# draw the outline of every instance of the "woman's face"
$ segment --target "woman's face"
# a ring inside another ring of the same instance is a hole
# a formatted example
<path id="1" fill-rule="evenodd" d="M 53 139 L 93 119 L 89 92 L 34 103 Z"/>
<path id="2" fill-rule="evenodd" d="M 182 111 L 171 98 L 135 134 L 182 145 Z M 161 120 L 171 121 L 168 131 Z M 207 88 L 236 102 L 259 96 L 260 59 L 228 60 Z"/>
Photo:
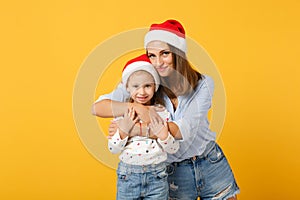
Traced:
<path id="1" fill-rule="evenodd" d="M 167 44 L 167 43 L 159 41 L 151 41 L 153 42 L 149 42 L 146 48 L 148 56 L 153 66 L 154 66 L 161 77 L 167 77 L 172 73 L 174 69 L 173 62 L 173 57 L 169 47 Z"/>

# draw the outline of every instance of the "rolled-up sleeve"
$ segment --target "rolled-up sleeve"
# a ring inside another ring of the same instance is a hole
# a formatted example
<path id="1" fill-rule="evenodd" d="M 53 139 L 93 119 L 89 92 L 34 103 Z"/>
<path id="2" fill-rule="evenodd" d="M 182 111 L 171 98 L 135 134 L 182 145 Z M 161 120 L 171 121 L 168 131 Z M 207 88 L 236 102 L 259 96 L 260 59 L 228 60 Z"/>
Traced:
<path id="1" fill-rule="evenodd" d="M 108 140 L 108 147 L 110 152 L 114 154 L 118 154 L 119 153 L 124 149 L 128 139 L 128 137 L 127 137 L 123 139 L 121 139 L 118 128 L 117 131 L 114 135 L 113 135 L 111 139 Z"/>
<path id="2" fill-rule="evenodd" d="M 98 102 L 105 99 L 109 99 L 114 101 L 125 102 L 129 96 L 129 94 L 126 89 L 124 85 L 121 83 L 119 83 L 116 89 L 110 93 L 102 95 L 95 101 Z"/>
<path id="3" fill-rule="evenodd" d="M 179 148 L 179 141 L 175 140 L 173 136 L 169 133 L 168 132 L 168 136 L 165 140 L 161 140 L 158 138 L 157 140 L 158 142 L 164 150 L 165 151 L 168 153 L 173 154 L 177 152 Z"/>
<path id="4" fill-rule="evenodd" d="M 203 134 L 200 136 L 206 139 L 210 139 L 212 136 L 205 133 L 210 133 L 209 127 L 209 123 L 207 117 L 208 112 L 211 107 L 212 103 L 212 99 L 214 90 L 214 83 L 212 78 L 206 76 L 199 84 L 196 88 L 193 94 L 187 101 L 183 106 L 184 110 L 183 110 L 181 116 L 177 119 L 173 121 L 179 128 L 182 135 L 182 140 L 187 141 L 195 139 L 197 134 Z"/>

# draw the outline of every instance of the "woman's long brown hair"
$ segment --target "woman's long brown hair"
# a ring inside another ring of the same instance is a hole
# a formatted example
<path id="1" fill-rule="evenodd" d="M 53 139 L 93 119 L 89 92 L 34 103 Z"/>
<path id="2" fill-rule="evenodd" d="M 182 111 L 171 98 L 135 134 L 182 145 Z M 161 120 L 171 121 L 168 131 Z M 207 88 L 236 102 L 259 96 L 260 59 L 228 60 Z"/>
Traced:
<path id="1" fill-rule="evenodd" d="M 170 79 L 169 81 L 170 77 L 161 77 L 161 81 L 162 91 L 166 93 L 167 94 L 169 98 L 174 98 L 180 95 L 185 95 L 193 91 L 197 85 L 199 80 L 203 78 L 202 76 L 199 72 L 192 68 L 191 64 L 188 61 L 184 52 L 173 46 L 172 45 L 168 44 L 172 53 L 173 63 L 174 68 L 178 73 L 175 74 L 175 77 L 171 77 L 177 81 L 171 80 Z M 170 85 L 170 82 L 175 83 L 175 87 Z"/>

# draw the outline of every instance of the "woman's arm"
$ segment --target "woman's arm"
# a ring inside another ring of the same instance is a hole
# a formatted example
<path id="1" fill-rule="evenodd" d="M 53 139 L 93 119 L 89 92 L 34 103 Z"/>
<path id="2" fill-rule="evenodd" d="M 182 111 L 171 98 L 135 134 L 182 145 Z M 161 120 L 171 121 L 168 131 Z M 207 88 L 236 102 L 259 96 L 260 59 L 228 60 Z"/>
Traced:
<path id="1" fill-rule="evenodd" d="M 214 84 L 213 79 L 206 75 L 205 77 L 199 84 L 195 89 L 193 93 L 184 103 L 181 107 L 182 111 L 181 117 L 174 120 L 173 122 L 177 127 L 181 131 L 182 139 L 188 141 L 198 140 L 200 141 L 204 139 L 206 140 L 210 140 L 214 138 L 214 134 L 209 128 L 209 122 L 207 116 L 210 109 L 212 105 L 212 100 L 214 89 Z"/>
<path id="2" fill-rule="evenodd" d="M 92 114 L 101 117 L 105 118 L 122 116 L 128 108 L 130 104 L 125 101 L 129 98 L 129 94 L 123 84 L 120 83 L 115 90 L 110 93 L 106 94 L 100 96 L 92 106 Z"/>
<path id="3" fill-rule="evenodd" d="M 108 99 L 103 99 L 93 104 L 92 109 L 92 114 L 97 116 L 100 117 L 106 118 L 123 116 L 126 111 L 131 107 L 132 107 L 131 103 L 125 102 L 121 102 L 115 101 Z"/>
<path id="4" fill-rule="evenodd" d="M 182 105 L 181 109 L 185 109 L 181 112 L 183 112 L 182 117 L 174 120 L 175 121 L 168 122 L 169 131 L 174 138 L 177 139 L 193 140 L 197 134 L 202 133 L 206 133 L 210 132 L 209 129 L 209 123 L 207 119 L 207 115 L 212 103 L 212 98 L 214 90 L 214 84 L 213 79 L 208 76 L 206 76 L 201 82 L 199 86 L 195 90 L 192 96 L 188 102 L 184 102 L 187 104 Z M 155 115 L 156 120 L 162 120 L 159 115 L 155 112 L 151 112 L 150 111 L 151 115 Z M 150 130 L 150 137 L 155 136 Z M 203 137 L 211 137 L 207 135 Z"/>
<path id="5" fill-rule="evenodd" d="M 140 104 L 129 103 L 124 101 L 129 97 L 129 95 L 125 88 L 122 84 L 119 84 L 117 88 L 111 93 L 100 96 L 98 100 L 93 104 L 92 109 L 92 114 L 99 117 L 107 118 L 114 117 L 123 116 L 125 112 L 128 108 L 133 107 L 137 113 L 140 119 L 147 124 L 150 122 L 149 110 L 149 106 L 144 106 Z M 169 132 L 177 139 L 181 139 L 182 137 L 179 129 L 177 125 L 172 122 L 168 122 Z M 109 135 L 111 136 L 115 133 L 117 128 L 117 124 L 113 122 L 109 128 Z M 140 134 L 140 126 L 135 126 L 130 134 L 133 136 Z M 143 124 L 142 129 L 142 135 L 146 135 L 147 130 L 147 126 Z M 150 137 L 156 138 L 156 136 L 150 132 Z M 155 116 L 159 119 L 159 115 Z M 158 108 L 154 108 L 157 110 Z"/>
<path id="6" fill-rule="evenodd" d="M 182 136 L 179 128 L 176 124 L 172 122 L 168 122 L 169 131 L 174 138 L 177 139 L 182 139 Z"/>
<path id="7" fill-rule="evenodd" d="M 123 115 L 128 109 L 129 108 L 133 107 L 137 113 L 139 118 L 143 121 L 148 123 L 150 121 L 149 116 L 149 111 L 148 106 L 144 106 L 140 104 L 126 102 L 129 97 L 129 93 L 127 92 L 125 87 L 121 84 L 119 84 L 117 88 L 112 92 L 108 94 L 102 95 L 101 95 L 98 99 L 92 106 L 92 114 L 96 116 L 106 118 L 123 116 Z"/>

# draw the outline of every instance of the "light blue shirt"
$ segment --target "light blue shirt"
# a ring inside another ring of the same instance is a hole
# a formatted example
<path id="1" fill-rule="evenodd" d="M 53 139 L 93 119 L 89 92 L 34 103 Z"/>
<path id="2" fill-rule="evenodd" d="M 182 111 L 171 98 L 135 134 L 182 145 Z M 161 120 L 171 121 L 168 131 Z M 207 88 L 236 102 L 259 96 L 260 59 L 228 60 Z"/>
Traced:
<path id="1" fill-rule="evenodd" d="M 171 121 L 176 124 L 179 128 L 182 135 L 182 140 L 180 140 L 180 149 L 174 154 L 168 154 L 167 162 L 178 162 L 183 160 L 197 155 L 201 155 L 204 151 L 208 143 L 215 140 L 216 134 L 209 129 L 208 112 L 211 107 L 212 103 L 212 99 L 214 90 L 214 83 L 212 78 L 205 75 L 202 80 L 200 80 L 193 93 L 183 96 L 178 96 L 178 105 L 176 111 L 174 111 L 173 106 L 169 98 L 165 94 L 164 98 L 166 109 L 170 112 L 171 116 Z M 104 99 L 112 99 L 110 100 L 125 102 L 129 95 L 125 87 L 120 83 L 115 90 L 109 94 L 103 95 L 99 97 L 97 101 L 100 101 Z"/>

